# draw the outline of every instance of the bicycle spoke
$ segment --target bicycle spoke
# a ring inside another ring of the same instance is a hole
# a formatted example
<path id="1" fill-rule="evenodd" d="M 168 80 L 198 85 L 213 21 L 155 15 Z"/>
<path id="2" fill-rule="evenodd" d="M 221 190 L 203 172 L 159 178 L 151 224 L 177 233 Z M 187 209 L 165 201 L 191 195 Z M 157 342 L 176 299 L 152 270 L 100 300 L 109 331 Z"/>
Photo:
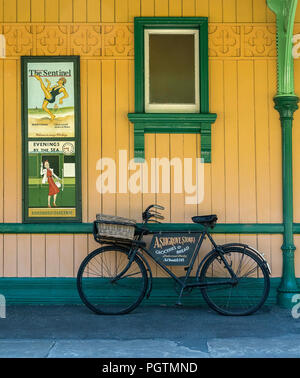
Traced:
<path id="1" fill-rule="evenodd" d="M 243 253 L 240 259 L 238 268 L 236 272 L 237 277 L 240 273 L 241 268 L 243 260 L 245 255 Z"/>
<path id="2" fill-rule="evenodd" d="M 136 272 L 134 273 L 128 274 L 123 276 L 123 275 L 117 280 L 119 280 L 129 277 L 136 275 L 139 275 L 140 273 L 141 272 Z"/>

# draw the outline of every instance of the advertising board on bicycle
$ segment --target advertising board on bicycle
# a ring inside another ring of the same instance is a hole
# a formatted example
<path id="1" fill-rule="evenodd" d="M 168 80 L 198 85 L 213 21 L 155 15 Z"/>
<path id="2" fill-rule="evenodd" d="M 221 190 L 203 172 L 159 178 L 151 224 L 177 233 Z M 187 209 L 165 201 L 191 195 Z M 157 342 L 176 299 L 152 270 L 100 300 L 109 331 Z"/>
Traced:
<path id="1" fill-rule="evenodd" d="M 149 250 L 149 252 L 154 259 L 166 265 L 175 266 L 184 266 L 189 265 L 190 261 L 195 249 L 199 242 L 201 234 L 199 233 L 169 233 L 155 233 L 152 238 Z"/>

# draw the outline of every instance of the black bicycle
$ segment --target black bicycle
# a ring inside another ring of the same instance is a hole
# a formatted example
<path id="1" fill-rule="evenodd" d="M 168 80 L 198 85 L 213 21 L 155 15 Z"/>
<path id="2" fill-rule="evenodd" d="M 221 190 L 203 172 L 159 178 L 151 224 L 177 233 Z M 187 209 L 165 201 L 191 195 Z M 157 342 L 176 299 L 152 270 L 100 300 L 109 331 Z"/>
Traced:
<path id="1" fill-rule="evenodd" d="M 193 289 L 199 289 L 208 305 L 220 314 L 241 316 L 254 313 L 264 304 L 268 296 L 270 288 L 270 268 L 263 255 L 253 248 L 245 244 L 236 243 L 217 245 L 208 230 L 214 227 L 217 221 L 217 215 L 196 216 L 191 219 L 203 227 L 201 231 L 173 232 L 150 232 L 147 226 L 148 222 L 158 222 L 165 218 L 156 210 L 165 210 L 161 205 L 151 205 L 143 213 L 143 227 L 135 227 L 134 237 L 132 240 L 117 238 L 110 238 L 99 236 L 98 227 L 102 221 L 94 221 L 94 235 L 95 241 L 107 244 L 90 253 L 82 262 L 79 268 L 77 278 L 77 286 L 80 297 L 86 306 L 97 314 L 115 315 L 128 313 L 136 308 L 142 301 L 145 296 L 149 298 L 152 288 L 152 272 L 146 256 L 155 261 L 179 286 L 180 290 L 177 304 L 181 305 L 181 299 L 184 293 Z M 201 260 L 193 278 L 191 274 L 203 241 L 207 236 L 214 248 Z M 185 277 L 177 277 L 169 268 L 173 265 L 183 265 L 186 272 Z M 153 234 L 150 247 L 146 247 L 143 237 L 149 233 Z M 116 224 L 121 224 L 126 227 L 126 222 L 117 221 Z"/>

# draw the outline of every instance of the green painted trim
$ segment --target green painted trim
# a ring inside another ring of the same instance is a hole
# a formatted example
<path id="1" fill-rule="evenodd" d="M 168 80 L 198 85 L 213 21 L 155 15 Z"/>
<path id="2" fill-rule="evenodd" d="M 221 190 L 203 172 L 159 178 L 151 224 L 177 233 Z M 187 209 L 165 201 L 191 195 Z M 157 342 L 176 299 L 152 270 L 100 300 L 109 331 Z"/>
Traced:
<path id="1" fill-rule="evenodd" d="M 5 234 L 26 234 L 30 233 L 35 234 L 61 234 L 59 233 L 66 234 L 78 234 L 76 233 L 84 234 L 88 234 L 92 233 L 93 229 L 93 223 L 79 223 L 37 223 L 36 224 L 32 223 L 28 224 L 24 223 L 0 223 L 0 233 Z"/>
<path id="2" fill-rule="evenodd" d="M 22 305 L 61 305 L 82 304 L 77 291 L 76 282 L 76 278 L 57 278 L 53 277 L 33 278 L 5 278 L 0 278 L 0 294 L 5 295 L 7 305 L 15 304 Z M 153 278 L 153 289 L 149 299 L 144 299 L 141 305 L 175 305 L 178 295 L 175 289 L 175 284 L 173 280 L 169 278 Z M 197 305 L 206 306 L 202 296 L 200 290 L 194 289 L 190 295 L 184 295 L 182 299 L 183 305 Z M 280 278 L 271 278 L 271 287 L 269 296 L 266 303 L 267 305 L 276 304 L 276 291 L 280 282 Z M 258 286 L 254 286 L 251 290 L 256 290 Z M 259 279 L 256 284 L 259 285 Z"/>
<path id="3" fill-rule="evenodd" d="M 144 112 L 144 36 L 143 25 L 138 18 L 134 18 L 134 44 L 135 48 L 134 55 L 135 77 L 135 112 Z"/>
<path id="4" fill-rule="evenodd" d="M 217 115 L 213 113 L 188 113 L 190 114 L 182 113 L 129 113 L 128 118 L 134 125 L 134 141 L 135 159 L 144 159 L 144 133 L 201 133 L 201 157 L 204 161 L 204 163 L 211 163 L 211 124 L 215 122 Z"/>
<path id="5" fill-rule="evenodd" d="M 201 139 L 201 156 L 206 164 L 211 162 L 211 124 L 215 122 L 217 114 L 209 114 L 209 85 L 208 62 L 208 21 L 207 17 L 135 17 L 134 23 L 135 63 L 135 113 L 129 113 L 128 118 L 134 125 L 134 157 L 136 161 L 143 161 L 145 157 L 144 133 L 200 133 L 204 135 Z M 199 37 L 200 73 L 199 77 L 200 97 L 200 113 L 186 114 L 173 113 L 169 114 L 145 113 L 144 74 L 144 28 L 150 29 L 161 28 L 191 28 L 199 30 Z"/>
<path id="6" fill-rule="evenodd" d="M 254 234 L 258 233 L 263 234 L 275 234 L 282 233 L 283 229 L 282 225 L 278 224 L 227 224 L 218 224 L 212 229 L 209 231 L 214 234 L 239 234 Z M 174 231 L 200 231 L 204 228 L 200 225 L 192 223 L 169 223 L 167 224 L 152 224 L 148 226 L 149 230 L 157 232 L 162 231 L 168 232 Z"/>
<path id="7" fill-rule="evenodd" d="M 202 123 L 201 126 L 201 158 L 203 159 L 204 163 L 211 163 L 211 124 L 209 123 Z"/>
<path id="8" fill-rule="evenodd" d="M 90 234 L 93 230 L 93 223 L 48 223 L 34 224 L 12 223 L 0 223 L 0 233 L 5 234 L 65 234 L 63 233 L 72 234 Z M 257 223 L 249 224 L 229 223 L 225 224 L 219 223 L 210 232 L 214 234 L 284 234 L 284 225 L 276 223 Z M 168 232 L 182 231 L 185 232 L 192 231 L 197 232 L 203 229 L 201 225 L 190 223 L 164 223 L 160 224 L 150 224 L 147 226 L 150 231 L 155 232 L 163 231 Z M 300 234 L 300 223 L 296 223 L 293 227 L 294 233 Z M 143 224 L 137 224 L 140 226 Z"/>
<path id="9" fill-rule="evenodd" d="M 294 71 L 292 51 L 292 40 L 295 16 L 297 5 L 297 0 L 267 0 L 267 6 L 276 14 L 277 34 L 277 78 L 278 76 L 277 85 L 277 95 L 279 96 L 294 95 Z"/>
<path id="10" fill-rule="evenodd" d="M 167 125 L 170 129 L 165 132 L 172 133 L 177 133 L 176 128 L 180 129 L 186 126 L 191 127 L 191 131 L 196 130 L 197 126 L 199 129 L 199 124 L 203 123 L 208 124 L 214 123 L 218 115 L 214 113 L 129 113 L 128 116 L 129 120 L 133 123 L 142 124 L 144 125 L 147 132 L 155 132 L 157 126 L 162 128 Z M 173 124 L 173 130 L 170 128 Z M 180 132 L 185 132 L 183 131 L 180 130 Z"/>
<path id="11" fill-rule="evenodd" d="M 134 124 L 134 158 L 136 162 L 140 162 L 143 163 L 145 158 L 145 154 L 144 149 L 145 151 L 144 142 L 144 137 L 145 129 L 143 124 L 136 123 L 138 124 Z"/>
<path id="12" fill-rule="evenodd" d="M 21 56 L 21 91 L 22 109 L 21 113 L 22 121 L 22 200 L 22 213 L 23 221 L 27 223 L 32 223 L 39 222 L 43 223 L 72 222 L 82 222 L 82 205 L 81 182 L 81 117 L 80 82 L 80 56 Z M 59 62 L 73 62 L 74 66 L 74 91 L 75 95 L 74 99 L 75 117 L 75 137 L 71 138 L 52 138 L 54 140 L 75 141 L 76 179 L 76 217 L 72 218 L 65 218 L 59 217 L 53 218 L 49 217 L 29 218 L 28 213 L 28 142 L 34 140 L 49 141 L 51 138 L 28 138 L 28 131 L 27 106 L 28 101 L 27 74 L 27 64 L 33 62 L 50 62 L 48 61 Z"/>

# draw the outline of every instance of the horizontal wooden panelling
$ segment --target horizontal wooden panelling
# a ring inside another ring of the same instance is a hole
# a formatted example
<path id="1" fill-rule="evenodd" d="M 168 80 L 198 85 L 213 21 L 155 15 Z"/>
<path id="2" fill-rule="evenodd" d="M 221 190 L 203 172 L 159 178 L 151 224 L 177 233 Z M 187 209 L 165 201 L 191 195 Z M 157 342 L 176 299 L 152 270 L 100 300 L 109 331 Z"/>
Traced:
<path id="1" fill-rule="evenodd" d="M 0 243 L 0 252 L 5 246 L 6 250 L 5 257 L 1 259 L 1 272 L 0 276 L 9 277 L 76 277 L 79 266 L 87 254 L 100 246 L 96 243 L 91 243 L 90 236 L 82 234 L 67 234 L 63 235 L 45 234 L 12 235 L 4 235 L 5 243 Z M 273 277 L 280 277 L 282 266 L 282 253 L 281 249 L 282 241 L 282 235 L 230 234 L 226 240 L 224 234 L 214 234 L 213 237 L 217 243 L 225 243 L 238 242 L 243 243 L 258 249 L 263 254 L 270 265 Z M 198 259 L 194 264 L 196 269 L 201 260 L 208 252 L 212 250 L 212 245 L 206 240 L 201 248 Z M 157 270 L 157 266 L 149 259 L 153 272 L 154 277 L 166 274 L 160 270 Z M 296 255 L 295 268 L 297 277 L 300 276 L 299 258 Z M 299 249 L 300 235 L 295 235 L 296 245 Z M 184 274 L 184 267 L 176 267 L 182 277 Z M 17 246 L 11 241 L 18 240 Z"/>

